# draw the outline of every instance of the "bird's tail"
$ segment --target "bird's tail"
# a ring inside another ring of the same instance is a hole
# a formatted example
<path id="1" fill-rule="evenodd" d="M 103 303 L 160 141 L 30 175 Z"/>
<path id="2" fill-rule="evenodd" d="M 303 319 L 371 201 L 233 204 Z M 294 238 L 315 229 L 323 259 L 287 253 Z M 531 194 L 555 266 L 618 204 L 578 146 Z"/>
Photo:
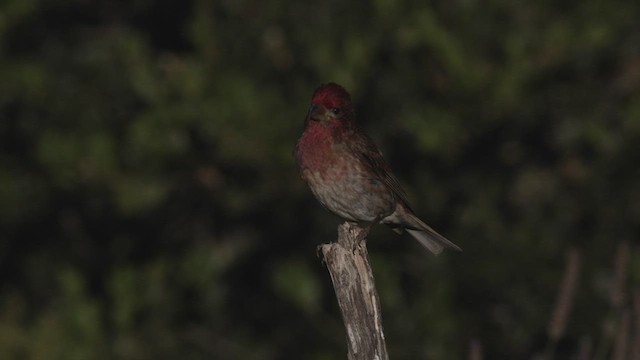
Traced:
<path id="1" fill-rule="evenodd" d="M 446 247 L 462 252 L 461 248 L 456 245 L 434 230 L 423 222 L 413 214 L 409 214 L 408 219 L 412 226 L 404 229 L 427 249 L 436 255 L 437 255 Z"/>

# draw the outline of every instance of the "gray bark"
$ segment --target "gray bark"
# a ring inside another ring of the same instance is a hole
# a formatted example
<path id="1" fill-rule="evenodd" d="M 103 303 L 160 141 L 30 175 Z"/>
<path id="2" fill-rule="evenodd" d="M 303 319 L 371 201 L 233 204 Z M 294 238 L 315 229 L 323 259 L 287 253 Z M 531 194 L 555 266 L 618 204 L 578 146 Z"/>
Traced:
<path id="1" fill-rule="evenodd" d="M 366 245 L 366 240 L 358 240 L 366 235 L 368 230 L 360 228 L 356 224 L 344 223 L 338 227 L 338 241 L 320 246 L 327 267 L 330 273 L 346 330 L 349 360 L 388 360 L 383 330 L 379 299 L 375 286 L 374 278 L 370 267 Z"/>

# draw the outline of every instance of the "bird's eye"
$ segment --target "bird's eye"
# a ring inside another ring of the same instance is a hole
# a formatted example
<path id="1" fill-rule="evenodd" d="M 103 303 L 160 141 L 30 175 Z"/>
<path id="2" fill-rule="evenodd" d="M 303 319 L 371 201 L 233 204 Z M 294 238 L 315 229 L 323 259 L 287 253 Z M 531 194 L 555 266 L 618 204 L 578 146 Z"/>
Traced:
<path id="1" fill-rule="evenodd" d="M 331 110 L 334 115 L 338 115 L 340 112 L 340 108 L 339 108 L 335 107 L 337 108 L 332 108 Z"/>

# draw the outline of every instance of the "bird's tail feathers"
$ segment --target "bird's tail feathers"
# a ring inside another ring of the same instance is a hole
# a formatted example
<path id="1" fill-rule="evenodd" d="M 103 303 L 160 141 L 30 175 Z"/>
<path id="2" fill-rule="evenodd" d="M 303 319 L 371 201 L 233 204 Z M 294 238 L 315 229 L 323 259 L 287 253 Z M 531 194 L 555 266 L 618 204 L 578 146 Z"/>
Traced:
<path id="1" fill-rule="evenodd" d="M 442 252 L 443 248 L 447 247 L 458 251 L 462 251 L 462 249 L 438 233 L 411 213 L 410 217 L 415 226 L 404 228 L 408 233 L 418 241 L 427 249 L 436 255 Z"/>

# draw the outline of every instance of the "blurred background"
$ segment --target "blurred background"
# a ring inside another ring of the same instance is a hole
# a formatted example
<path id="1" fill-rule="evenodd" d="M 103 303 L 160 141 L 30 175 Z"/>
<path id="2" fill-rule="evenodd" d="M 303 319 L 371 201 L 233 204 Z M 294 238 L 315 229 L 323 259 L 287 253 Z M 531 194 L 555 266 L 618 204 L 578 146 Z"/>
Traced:
<path id="1" fill-rule="evenodd" d="M 327 270 L 316 255 L 317 245 L 334 240 L 339 219 L 324 211 L 297 175 L 291 154 L 316 85 L 334 80 L 352 92 L 359 123 L 382 149 L 420 217 L 465 250 L 433 257 L 407 235 L 399 236 L 381 225 L 369 237 L 369 249 L 381 299 L 387 343 L 391 359 L 640 359 L 640 26 L 640 4 L 630 1 L 374 1 L 370 2 L 318 1 L 195 0 L 175 1 L 4 0 L 0 6 L 0 359 L 346 359 L 345 333 Z"/>

